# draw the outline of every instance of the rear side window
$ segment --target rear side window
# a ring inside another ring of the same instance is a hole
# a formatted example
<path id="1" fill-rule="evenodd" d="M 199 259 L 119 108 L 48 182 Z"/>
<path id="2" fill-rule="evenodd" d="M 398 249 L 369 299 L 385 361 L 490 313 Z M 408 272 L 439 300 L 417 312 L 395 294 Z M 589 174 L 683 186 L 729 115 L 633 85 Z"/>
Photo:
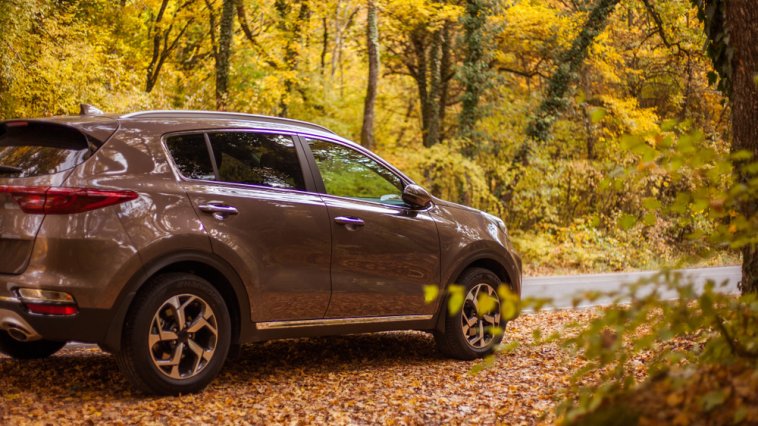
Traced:
<path id="1" fill-rule="evenodd" d="M 216 180 L 226 182 L 270 187 L 275 188 L 305 190 L 303 174 L 292 137 L 285 135 L 244 132 L 217 132 L 208 134 L 212 153 L 211 157 L 203 134 L 174 136 L 167 139 L 167 146 L 181 174 L 191 179 Z"/>
<path id="2" fill-rule="evenodd" d="M 220 180 L 226 182 L 248 184 L 277 188 L 305 190 L 302 170 L 298 159 L 294 141 L 290 136 L 285 135 L 242 132 L 230 132 L 228 133 L 213 133 L 209 135 Z"/>
<path id="3" fill-rule="evenodd" d="M 25 122 L 9 122 L 0 125 L 0 178 L 6 177 L 32 177 L 56 173 L 71 169 L 85 160 L 90 152 L 86 137 L 78 131 L 70 127 L 49 123 Z"/>
<path id="4" fill-rule="evenodd" d="M 215 176 L 212 166 L 206 142 L 203 134 L 193 134 L 189 135 L 174 136 L 167 139 L 166 143 L 177 167 L 183 176 L 191 179 L 214 180 Z"/>

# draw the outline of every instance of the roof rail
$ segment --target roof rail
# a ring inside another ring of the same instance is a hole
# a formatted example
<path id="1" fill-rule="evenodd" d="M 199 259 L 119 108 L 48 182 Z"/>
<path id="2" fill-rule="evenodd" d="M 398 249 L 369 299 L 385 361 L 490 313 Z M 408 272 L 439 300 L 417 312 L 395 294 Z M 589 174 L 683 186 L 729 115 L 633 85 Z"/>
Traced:
<path id="1" fill-rule="evenodd" d="M 259 121 L 271 123 L 287 124 L 309 128 L 336 134 L 335 132 L 323 126 L 304 121 L 285 118 L 254 114 L 231 112 L 208 111 L 196 110 L 153 110 L 149 111 L 141 111 L 123 115 L 122 118 L 217 118 L 222 118 L 253 121 Z"/>

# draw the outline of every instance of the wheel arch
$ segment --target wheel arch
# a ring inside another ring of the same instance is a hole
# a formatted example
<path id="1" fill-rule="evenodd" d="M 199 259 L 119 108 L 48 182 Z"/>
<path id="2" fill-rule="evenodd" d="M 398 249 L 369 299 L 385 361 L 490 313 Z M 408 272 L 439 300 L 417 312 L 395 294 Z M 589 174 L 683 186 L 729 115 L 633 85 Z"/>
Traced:
<path id="1" fill-rule="evenodd" d="M 482 268 L 490 271 L 497 275 L 501 282 L 509 285 L 512 291 L 520 296 L 521 292 L 521 277 L 520 270 L 514 261 L 512 264 L 505 259 L 498 260 L 493 256 L 485 254 L 481 254 L 467 259 L 459 264 L 450 275 L 444 287 L 445 291 L 452 284 L 459 280 L 463 273 L 467 270 L 473 268 Z M 441 293 L 439 305 L 437 309 L 435 321 L 435 330 L 439 332 L 444 332 L 445 328 L 445 294 Z"/>
<path id="2" fill-rule="evenodd" d="M 123 325 L 133 301 L 137 294 L 145 289 L 151 278 L 164 273 L 177 272 L 192 273 L 210 282 L 221 294 L 229 310 L 232 323 L 232 344 L 239 344 L 250 332 L 250 311 L 247 291 L 240 277 L 228 263 L 212 254 L 199 252 L 187 251 L 155 259 L 145 266 L 131 278 L 116 300 L 114 306 L 115 312 L 101 347 L 110 352 L 120 352 L 121 346 Z"/>

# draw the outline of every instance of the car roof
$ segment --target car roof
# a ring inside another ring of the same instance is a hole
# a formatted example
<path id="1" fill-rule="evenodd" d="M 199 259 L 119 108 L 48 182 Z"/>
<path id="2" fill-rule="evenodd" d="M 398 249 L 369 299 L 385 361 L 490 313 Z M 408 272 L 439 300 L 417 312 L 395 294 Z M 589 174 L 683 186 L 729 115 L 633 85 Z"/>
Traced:
<path id="1" fill-rule="evenodd" d="M 140 123 L 150 124 L 154 129 L 156 125 L 165 133 L 218 129 L 228 130 L 233 129 L 274 130 L 306 134 L 335 140 L 358 147 L 361 145 L 342 137 L 326 127 L 313 123 L 294 119 L 247 113 L 192 110 L 151 110 L 111 116 L 123 124 L 131 123 L 135 124 Z"/>
<path id="2" fill-rule="evenodd" d="M 271 130 L 305 134 L 339 141 L 359 148 L 357 143 L 344 138 L 324 126 L 304 121 L 286 118 L 246 113 L 193 110 L 154 110 L 134 112 L 125 114 L 107 114 L 98 110 L 94 113 L 83 109 L 83 113 L 77 116 L 60 116 L 23 121 L 39 121 L 54 122 L 74 127 L 84 131 L 86 127 L 102 127 L 104 123 L 109 121 L 121 127 L 161 134 L 210 130 L 231 130 L 235 129 L 256 130 Z M 110 129 L 109 135 L 116 129 Z"/>

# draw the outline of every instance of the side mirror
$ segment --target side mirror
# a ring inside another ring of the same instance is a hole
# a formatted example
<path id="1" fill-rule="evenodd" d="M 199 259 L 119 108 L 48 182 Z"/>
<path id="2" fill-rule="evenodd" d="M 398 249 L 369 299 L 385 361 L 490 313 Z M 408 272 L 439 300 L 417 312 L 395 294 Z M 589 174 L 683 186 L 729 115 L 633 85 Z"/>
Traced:
<path id="1" fill-rule="evenodd" d="M 405 187 L 403 191 L 402 198 L 404 202 L 408 204 L 412 207 L 416 209 L 422 209 L 428 207 L 431 202 L 432 197 L 427 190 L 418 185 L 410 184 Z"/>

